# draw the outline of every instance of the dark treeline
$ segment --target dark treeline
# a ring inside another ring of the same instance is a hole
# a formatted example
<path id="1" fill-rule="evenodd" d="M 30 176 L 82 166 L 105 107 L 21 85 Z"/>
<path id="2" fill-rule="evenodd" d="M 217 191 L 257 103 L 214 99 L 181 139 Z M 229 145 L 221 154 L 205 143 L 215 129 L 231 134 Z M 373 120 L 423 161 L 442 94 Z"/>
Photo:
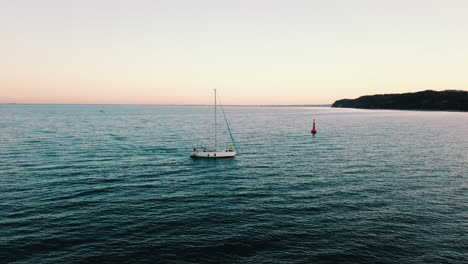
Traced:
<path id="1" fill-rule="evenodd" d="M 463 111 L 468 111 L 468 91 L 456 90 L 437 91 L 427 90 L 413 93 L 393 94 L 383 94 L 363 96 L 356 99 L 346 99 L 338 100 L 331 106 L 334 107 L 362 108 L 367 109 L 384 109 L 419 110 L 440 110 Z"/>

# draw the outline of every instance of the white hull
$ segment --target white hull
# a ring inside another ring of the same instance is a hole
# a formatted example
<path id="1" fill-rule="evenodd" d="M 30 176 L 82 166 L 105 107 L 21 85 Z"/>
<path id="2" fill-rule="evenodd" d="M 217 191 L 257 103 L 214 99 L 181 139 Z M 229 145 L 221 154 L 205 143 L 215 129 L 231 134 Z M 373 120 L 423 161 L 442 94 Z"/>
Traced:
<path id="1" fill-rule="evenodd" d="M 233 151 L 205 151 L 207 152 L 199 151 L 195 151 L 190 154 L 190 157 L 195 158 L 228 158 L 233 157 L 235 156 L 237 152 Z"/>

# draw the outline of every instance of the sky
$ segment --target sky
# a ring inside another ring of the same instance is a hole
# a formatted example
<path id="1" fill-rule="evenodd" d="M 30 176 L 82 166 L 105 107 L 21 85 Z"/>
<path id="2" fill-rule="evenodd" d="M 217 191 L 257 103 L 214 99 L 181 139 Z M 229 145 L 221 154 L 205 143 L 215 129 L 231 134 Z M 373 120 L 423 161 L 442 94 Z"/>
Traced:
<path id="1" fill-rule="evenodd" d="M 40 0 L 0 0 L 0 103 L 121 104 L 212 104 L 213 89 L 217 89 L 224 104 L 252 105 L 330 104 L 339 99 L 357 97 L 369 94 L 412 92 L 423 90 L 468 89 L 468 0 L 352 0 L 284 0 L 240 0 L 234 1 L 212 0 L 127 0 Z"/>

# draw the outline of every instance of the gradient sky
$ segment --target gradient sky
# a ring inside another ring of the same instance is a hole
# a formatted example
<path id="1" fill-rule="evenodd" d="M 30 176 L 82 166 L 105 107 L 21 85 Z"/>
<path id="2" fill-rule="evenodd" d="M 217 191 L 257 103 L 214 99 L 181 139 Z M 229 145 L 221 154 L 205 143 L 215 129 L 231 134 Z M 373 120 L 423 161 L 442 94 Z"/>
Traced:
<path id="1" fill-rule="evenodd" d="M 211 0 L 170 0 L 164 1 L 72 0 L 2 0 L 0 4 L 0 103 L 4 103 L 165 104 L 212 104 L 212 88 L 217 88 L 224 104 L 327 104 L 341 98 L 353 98 L 367 94 L 410 92 L 422 90 L 468 89 L 468 0 L 394 0 L 390 1 L 368 0 L 306 0 L 302 1 L 242 0 L 233 1 Z"/>

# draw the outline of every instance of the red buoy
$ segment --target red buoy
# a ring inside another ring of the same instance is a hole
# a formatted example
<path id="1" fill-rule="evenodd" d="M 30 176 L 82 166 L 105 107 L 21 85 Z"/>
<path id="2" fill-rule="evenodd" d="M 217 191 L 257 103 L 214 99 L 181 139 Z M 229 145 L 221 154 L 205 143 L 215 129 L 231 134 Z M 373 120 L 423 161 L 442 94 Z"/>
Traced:
<path id="1" fill-rule="evenodd" d="M 315 125 L 315 118 L 313 121 L 313 127 L 311 131 L 311 132 L 314 136 L 317 132 Z"/>

